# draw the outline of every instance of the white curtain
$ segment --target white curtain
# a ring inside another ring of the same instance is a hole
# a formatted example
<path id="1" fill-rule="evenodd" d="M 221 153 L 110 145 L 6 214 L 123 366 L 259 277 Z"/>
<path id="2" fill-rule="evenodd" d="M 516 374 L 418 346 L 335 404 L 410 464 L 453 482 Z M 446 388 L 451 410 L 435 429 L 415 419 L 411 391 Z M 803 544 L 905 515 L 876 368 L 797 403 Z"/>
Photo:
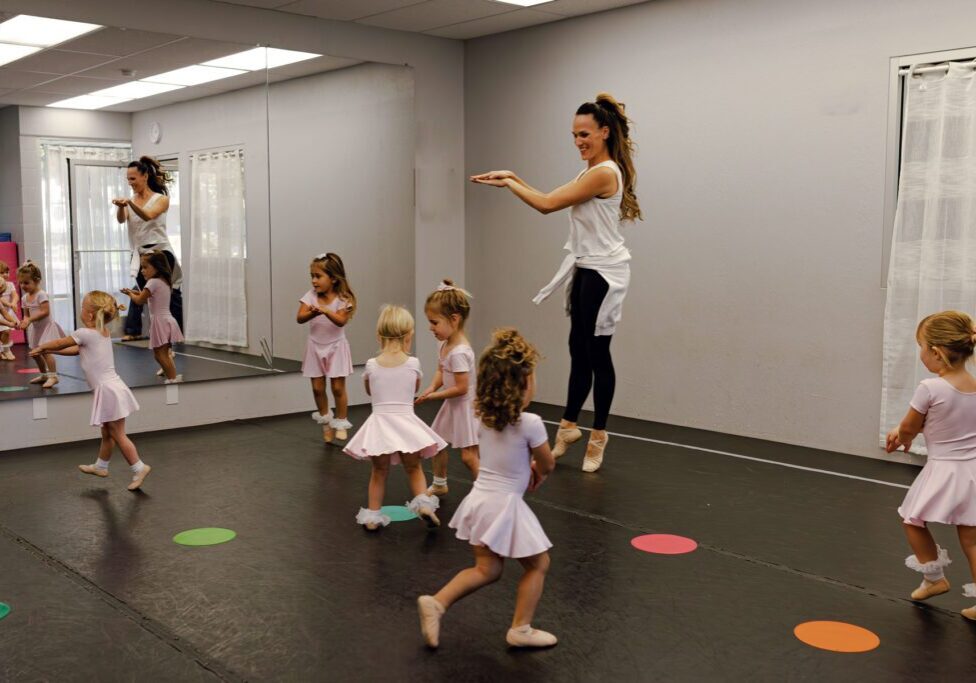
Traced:
<path id="1" fill-rule="evenodd" d="M 245 274 L 246 245 L 243 149 L 230 149 L 215 152 L 193 153 L 190 160 L 190 188 L 191 194 L 190 251 L 187 269 L 186 336 L 188 340 L 203 341 L 222 345 L 247 346 L 247 316 Z"/>
<path id="2" fill-rule="evenodd" d="M 931 376 L 919 361 L 915 333 L 918 321 L 932 313 L 952 308 L 976 315 L 976 84 L 976 73 L 970 65 L 950 64 L 948 72 L 906 76 L 902 137 L 902 152 L 896 216 L 888 277 L 884 330 L 884 357 L 881 422 L 881 438 L 905 415 L 912 395 L 920 380 Z M 921 438 L 912 452 L 926 453 Z"/>
<path id="3" fill-rule="evenodd" d="M 70 226 L 69 181 L 68 159 L 75 161 L 90 160 L 124 162 L 131 159 L 131 147 L 127 145 L 101 146 L 48 141 L 40 141 L 38 151 L 41 162 L 41 178 L 44 246 L 43 285 L 52 302 L 52 312 L 55 319 L 65 330 L 75 329 L 73 313 L 73 268 Z M 112 207 L 108 201 L 105 207 Z"/>

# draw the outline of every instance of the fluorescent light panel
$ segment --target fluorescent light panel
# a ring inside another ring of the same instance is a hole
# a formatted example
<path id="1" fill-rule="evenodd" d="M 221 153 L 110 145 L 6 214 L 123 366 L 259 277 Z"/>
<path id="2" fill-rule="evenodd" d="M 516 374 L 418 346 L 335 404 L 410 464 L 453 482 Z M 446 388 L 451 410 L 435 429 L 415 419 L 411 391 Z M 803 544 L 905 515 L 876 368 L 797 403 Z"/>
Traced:
<path id="1" fill-rule="evenodd" d="M 101 25 L 92 24 L 39 17 L 28 15 L 19 15 L 0 23 L 0 42 L 41 47 L 49 47 L 72 39 L 101 28 Z"/>
<path id="2" fill-rule="evenodd" d="M 90 94 L 97 97 L 101 97 L 120 98 L 124 100 L 138 99 L 152 96 L 182 88 L 185 86 L 160 83 L 152 83 L 140 81 L 134 81 L 96 91 Z"/>
<path id="3" fill-rule="evenodd" d="M 119 98 L 95 96 L 90 94 L 71 98 L 46 105 L 48 107 L 91 110 L 98 109 L 122 103 L 127 101 L 132 98 Z"/>
<path id="4" fill-rule="evenodd" d="M 319 54 L 272 48 L 259 47 L 206 62 L 203 64 L 209 66 L 240 69 L 252 71 L 274 68 L 319 57 Z"/>
<path id="5" fill-rule="evenodd" d="M 43 48 L 29 46 L 0 43 L 0 65 L 8 64 L 41 50 Z"/>
<path id="6" fill-rule="evenodd" d="M 201 65 L 193 65 L 161 74 L 140 79 L 142 82 L 153 83 L 160 83 L 184 86 L 194 86 L 242 74 L 247 72 L 243 70 L 223 68 Z"/>

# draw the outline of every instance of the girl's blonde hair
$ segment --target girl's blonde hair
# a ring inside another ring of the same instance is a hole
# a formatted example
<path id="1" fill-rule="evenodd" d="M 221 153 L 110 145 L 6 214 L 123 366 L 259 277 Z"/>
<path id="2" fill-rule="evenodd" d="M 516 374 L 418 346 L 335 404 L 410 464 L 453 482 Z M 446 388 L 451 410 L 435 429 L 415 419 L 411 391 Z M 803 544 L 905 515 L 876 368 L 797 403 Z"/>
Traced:
<path id="1" fill-rule="evenodd" d="M 943 363 L 953 369 L 973 356 L 976 345 L 976 327 L 971 316 L 966 313 L 955 310 L 947 310 L 927 316 L 919 323 L 916 333 L 916 340 L 930 346 Z"/>
<path id="2" fill-rule="evenodd" d="M 112 295 L 100 290 L 95 290 L 88 293 L 85 298 L 95 309 L 95 315 L 96 329 L 101 333 L 104 329 L 106 324 L 110 323 L 119 316 L 119 312 L 126 309 L 123 305 L 120 305 Z"/>
<path id="3" fill-rule="evenodd" d="M 337 254 L 331 253 L 321 254 L 313 258 L 310 267 L 316 267 L 322 270 L 333 281 L 336 293 L 339 298 L 346 302 L 349 308 L 349 319 L 355 314 L 357 303 L 356 297 L 349 284 L 342 259 Z"/>
<path id="4" fill-rule="evenodd" d="M 447 318 L 456 313 L 459 317 L 459 328 L 463 329 L 466 321 L 470 314 L 470 299 L 473 298 L 469 292 L 455 285 L 451 279 L 444 279 L 437 289 L 428 296 L 425 305 L 425 312 L 430 311 Z"/>
<path id="5" fill-rule="evenodd" d="M 32 260 L 28 259 L 17 269 L 18 278 L 25 277 L 34 282 L 40 282 L 42 279 L 42 274 L 40 269 Z"/>
<path id="6" fill-rule="evenodd" d="M 407 336 L 414 332 L 415 326 L 414 318 L 406 308 L 394 305 L 385 305 L 381 309 L 377 324 L 376 332 L 381 346 L 381 351 L 391 350 L 392 346 L 396 345 L 398 351 L 408 352 L 406 341 Z"/>
<path id="7" fill-rule="evenodd" d="M 475 403 L 476 412 L 485 427 L 499 431 L 519 420 L 529 379 L 539 360 L 539 354 L 535 347 L 521 336 L 515 328 L 501 328 L 493 333 L 492 343 L 486 348 L 479 359 Z"/>
<path id="8" fill-rule="evenodd" d="M 4 261 L 0 261 L 0 275 L 5 276 L 9 274 L 10 270 L 9 265 Z"/>

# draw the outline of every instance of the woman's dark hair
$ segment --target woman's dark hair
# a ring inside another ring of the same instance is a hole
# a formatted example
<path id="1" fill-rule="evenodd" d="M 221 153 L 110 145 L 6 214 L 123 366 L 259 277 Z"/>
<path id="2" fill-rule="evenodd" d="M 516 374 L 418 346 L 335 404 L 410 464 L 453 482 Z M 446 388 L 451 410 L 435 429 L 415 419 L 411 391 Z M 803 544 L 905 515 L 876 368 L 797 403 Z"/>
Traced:
<path id="1" fill-rule="evenodd" d="M 168 172 L 164 170 L 159 162 L 153 158 L 148 156 L 142 156 L 138 161 L 134 161 L 128 164 L 128 168 L 135 168 L 142 174 L 147 176 L 147 184 L 152 191 L 164 195 L 168 195 L 168 190 L 167 185 L 172 179 Z"/>
<path id="2" fill-rule="evenodd" d="M 145 259 L 156 271 L 156 277 L 164 281 L 168 286 L 172 287 L 172 270 L 165 253 L 159 250 L 154 251 L 142 254 L 141 258 Z"/>
<path id="3" fill-rule="evenodd" d="M 586 102 L 577 109 L 576 115 L 591 115 L 599 127 L 608 127 L 609 135 L 606 142 L 610 156 L 620 169 L 623 177 L 623 197 L 621 203 L 621 220 L 642 220 L 642 214 L 636 195 L 636 172 L 633 161 L 634 146 L 629 134 L 630 121 L 624 111 L 624 104 L 619 102 L 608 93 L 599 93 L 594 102 Z"/>

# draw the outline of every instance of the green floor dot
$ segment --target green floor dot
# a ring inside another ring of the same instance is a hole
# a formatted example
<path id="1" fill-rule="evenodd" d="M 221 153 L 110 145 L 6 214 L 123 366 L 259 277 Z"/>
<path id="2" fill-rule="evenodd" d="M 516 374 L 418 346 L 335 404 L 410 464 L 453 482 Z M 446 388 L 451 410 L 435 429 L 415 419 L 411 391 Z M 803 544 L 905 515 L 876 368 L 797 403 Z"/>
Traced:
<path id="1" fill-rule="evenodd" d="M 0 392 L 13 392 L 26 391 L 27 389 L 26 387 L 14 386 L 4 386 L 0 388 Z"/>
<path id="2" fill-rule="evenodd" d="M 4 603 L 0 603 L 0 620 L 4 619 L 11 611 L 11 607 Z"/>
<path id="3" fill-rule="evenodd" d="M 399 522 L 417 519 L 417 515 L 412 512 L 405 506 L 383 506 L 381 509 L 381 513 L 389 516 L 392 522 Z"/>
<path id="4" fill-rule="evenodd" d="M 218 528 L 199 528 L 185 531 L 179 533 L 173 537 L 173 541 L 178 544 L 188 546 L 204 546 L 220 544 L 233 540 L 236 536 L 236 532 L 228 529 Z"/>

